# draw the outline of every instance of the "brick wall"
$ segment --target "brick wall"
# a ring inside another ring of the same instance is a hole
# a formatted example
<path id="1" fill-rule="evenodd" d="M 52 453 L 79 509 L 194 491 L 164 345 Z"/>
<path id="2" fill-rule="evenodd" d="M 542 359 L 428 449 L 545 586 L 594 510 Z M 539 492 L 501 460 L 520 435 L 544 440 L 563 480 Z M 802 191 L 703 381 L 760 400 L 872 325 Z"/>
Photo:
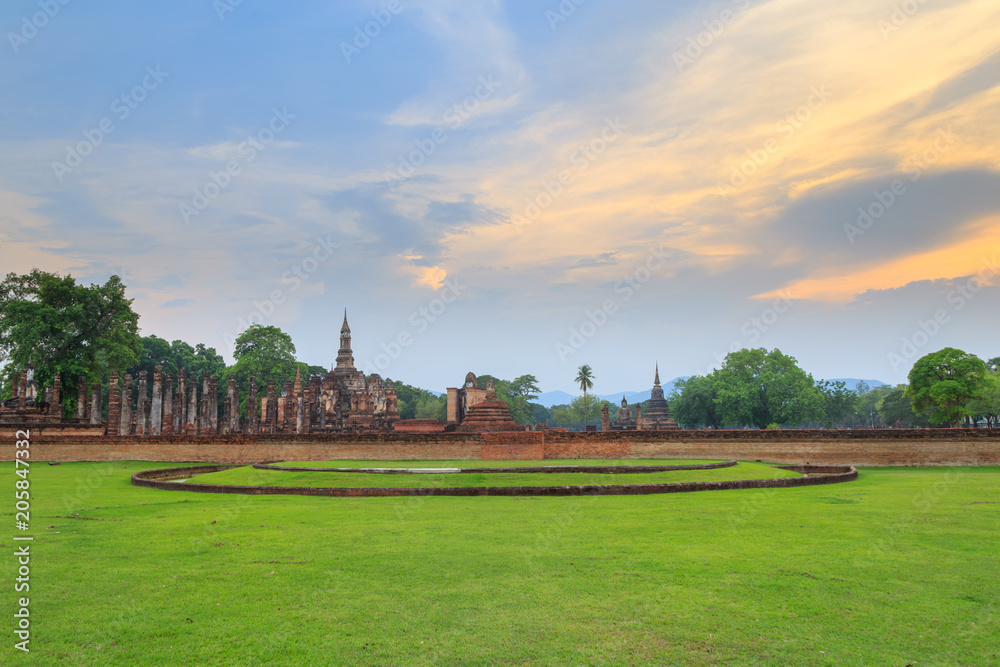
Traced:
<path id="1" fill-rule="evenodd" d="M 498 461 L 511 460 L 543 460 L 544 456 L 544 445 L 540 443 L 516 444 L 484 444 L 480 445 L 481 457 L 482 460 Z"/>
<path id="2" fill-rule="evenodd" d="M 293 460 L 359 459 L 366 460 L 463 460 L 611 458 L 675 458 L 757 460 L 787 464 L 911 465 L 1000 465 L 1000 429 L 949 429 L 749 431 L 695 431 L 584 433 L 521 432 L 480 434 L 440 433 L 332 435 L 328 434 L 274 435 L 103 437 L 101 426 L 52 429 L 5 424 L 0 429 L 0 460 L 14 460 L 15 428 L 30 427 L 31 458 L 37 461 L 91 461 L 114 460 L 183 461 L 230 463 Z"/>

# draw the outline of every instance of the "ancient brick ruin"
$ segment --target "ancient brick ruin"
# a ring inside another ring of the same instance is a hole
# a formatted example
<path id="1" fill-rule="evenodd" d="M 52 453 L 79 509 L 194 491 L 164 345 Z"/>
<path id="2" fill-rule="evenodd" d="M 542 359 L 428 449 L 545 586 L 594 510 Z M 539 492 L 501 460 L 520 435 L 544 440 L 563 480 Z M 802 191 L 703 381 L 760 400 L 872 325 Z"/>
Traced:
<path id="1" fill-rule="evenodd" d="M 38 390 L 28 371 L 22 371 L 15 382 L 15 396 L 0 407 L 0 420 L 7 422 L 79 423 L 104 426 L 105 436 L 147 435 L 152 436 L 203 436 L 237 434 L 371 433 L 392 431 L 399 419 L 398 402 L 393 384 L 374 374 L 368 376 L 354 367 L 350 330 L 345 313 L 336 365 L 323 377 L 311 377 L 304 382 L 298 370 L 294 379 L 288 378 L 279 394 L 272 380 L 268 383 L 266 395 L 258 397 L 256 380 L 250 379 L 246 415 L 242 420 L 239 411 L 243 395 L 234 378 L 229 378 L 220 401 L 218 379 L 205 372 L 201 378 L 189 377 L 184 369 L 179 370 L 175 386 L 173 375 L 156 366 L 150 379 L 146 371 L 140 371 L 134 389 L 132 375 L 125 374 L 121 385 L 117 371 L 110 373 L 107 420 L 102 419 L 102 384 L 79 379 L 75 420 L 63 420 L 61 416 L 59 375 L 45 393 L 53 399 L 44 403 L 37 400 Z"/>
<path id="2" fill-rule="evenodd" d="M 657 364 L 655 369 L 654 384 L 646 413 L 642 413 L 641 404 L 636 404 L 634 415 L 628 405 L 626 399 L 623 395 L 621 406 L 617 412 L 615 420 L 611 420 L 610 411 L 606 402 L 602 407 L 601 415 L 602 431 L 650 430 L 654 431 L 679 429 L 678 425 L 670 416 L 669 405 L 664 396 L 659 377 Z"/>
<path id="3" fill-rule="evenodd" d="M 103 419 L 103 384 L 80 378 L 77 387 L 75 419 L 62 419 L 60 375 L 55 376 L 53 385 L 41 392 L 29 368 L 14 376 L 15 394 L 0 407 L 0 422 L 102 427 L 105 436 L 189 436 L 251 435 L 399 433 L 428 434 L 447 432 L 472 433 L 514 433 L 526 430 L 512 419 L 507 404 L 497 398 L 492 378 L 480 389 L 475 373 L 468 373 L 461 388 L 447 388 L 447 416 L 445 424 L 430 419 L 401 421 L 395 387 L 377 374 L 366 375 L 354 366 L 350 329 L 345 311 L 336 363 L 326 375 L 303 378 L 299 371 L 279 385 L 271 380 L 261 387 L 253 377 L 244 389 L 230 376 L 219 393 L 219 380 L 206 372 L 199 378 L 181 368 L 175 377 L 157 365 L 151 374 L 141 370 L 136 376 L 111 372 L 107 392 L 107 419 Z M 638 404 L 632 412 L 625 399 L 612 422 L 607 405 L 602 409 L 602 431 L 677 430 L 660 386 L 657 366 L 649 405 L 644 414 Z"/>
<path id="4" fill-rule="evenodd" d="M 478 391 L 484 391 L 482 400 L 475 400 L 465 403 L 459 411 L 461 417 L 456 430 L 463 433 L 481 433 L 503 431 L 523 431 L 524 427 L 517 424 L 512 418 L 506 403 L 497 399 L 494 384 L 492 378 L 487 381 L 486 390 L 478 390 L 472 397 L 478 397 Z M 470 396 L 467 385 L 464 398 L 468 401 Z M 470 376 L 475 383 L 475 376 L 470 372 L 467 376 L 467 383 Z M 449 397 L 452 395 L 449 389 Z"/>

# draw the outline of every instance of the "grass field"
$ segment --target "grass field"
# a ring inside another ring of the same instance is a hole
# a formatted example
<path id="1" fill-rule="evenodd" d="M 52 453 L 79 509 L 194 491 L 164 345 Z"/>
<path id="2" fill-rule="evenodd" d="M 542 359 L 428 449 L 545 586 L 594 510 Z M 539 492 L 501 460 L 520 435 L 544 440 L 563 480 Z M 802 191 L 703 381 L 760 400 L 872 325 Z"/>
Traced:
<path id="1" fill-rule="evenodd" d="M 862 469 L 858 481 L 828 486 L 662 495 L 540 498 L 473 497 L 343 498 L 215 495 L 131 487 L 132 472 L 177 464 L 118 462 L 32 466 L 31 655 L 13 650 L 14 557 L 1 559 L 8 623 L 0 664 L 49 665 L 612 664 L 745 665 L 1000 665 L 998 601 L 1000 586 L 1000 468 L 920 468 Z M 13 499 L 3 545 L 12 553 Z M 4 477 L 13 488 L 13 464 L 3 463 Z"/>
<path id="2" fill-rule="evenodd" d="M 405 460 L 383 461 L 351 460 L 316 461 L 294 461 L 273 463 L 278 466 L 341 468 L 411 468 L 415 467 L 426 468 L 438 467 L 447 468 L 511 468 L 528 467 L 611 466 L 672 465 L 700 465 L 723 462 L 721 459 L 709 460 L 645 459 L 610 460 L 602 459 L 559 459 L 542 461 L 534 460 L 489 461 L 477 460 L 431 460 L 423 461 Z"/>
<path id="3" fill-rule="evenodd" d="M 352 488 L 421 488 L 503 486 L 561 486 L 651 484 L 801 477 L 799 473 L 778 469 L 762 463 L 742 463 L 732 467 L 704 470 L 689 470 L 648 473 L 483 473 L 437 474 L 424 473 L 411 475 L 343 472 L 291 471 L 258 470 L 248 466 L 225 471 L 199 475 L 191 479 L 193 483 L 210 484 Z M 391 467 L 433 468 L 450 467 L 484 467 L 484 462 L 460 461 L 412 461 L 406 466 L 384 466 Z M 494 466 L 515 469 L 523 466 Z M 597 461 L 580 465 L 597 465 Z M 334 467 L 362 467 L 358 466 L 329 466 Z"/>

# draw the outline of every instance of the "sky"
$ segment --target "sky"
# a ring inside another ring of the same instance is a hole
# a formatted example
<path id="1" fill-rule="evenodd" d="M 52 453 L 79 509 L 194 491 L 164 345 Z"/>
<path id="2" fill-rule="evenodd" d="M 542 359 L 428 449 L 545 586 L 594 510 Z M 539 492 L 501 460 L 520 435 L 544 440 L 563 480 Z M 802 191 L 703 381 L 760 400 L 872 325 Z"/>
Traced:
<path id="1" fill-rule="evenodd" d="M 950 345 L 987 358 L 1000 355 L 1000 121 L 1000 4 L 993 0 L 805 0 L 481 2 L 462 0 L 279 3 L 260 0 L 181 0 L 135 3 L 70 0 L 10 0 L 0 13 L 0 271 L 68 273 L 88 285 L 119 274 L 140 318 L 141 334 L 213 346 L 231 362 L 233 341 L 251 322 L 277 326 L 292 336 L 300 361 L 330 367 L 346 308 L 358 368 L 436 391 L 461 383 L 467 371 L 507 378 L 533 373 L 544 391 L 577 391 L 573 379 L 582 363 L 592 366 L 597 394 L 649 388 L 656 362 L 664 379 L 709 372 L 733 349 L 777 346 L 817 378 L 864 377 L 898 384 L 918 357 Z"/>

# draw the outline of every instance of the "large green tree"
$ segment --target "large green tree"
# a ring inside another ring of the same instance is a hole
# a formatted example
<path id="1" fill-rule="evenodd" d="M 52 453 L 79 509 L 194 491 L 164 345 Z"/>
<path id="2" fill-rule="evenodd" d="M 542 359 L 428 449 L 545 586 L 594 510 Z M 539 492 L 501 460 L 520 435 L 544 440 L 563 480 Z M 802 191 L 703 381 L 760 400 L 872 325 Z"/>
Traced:
<path id="1" fill-rule="evenodd" d="M 259 397 L 269 381 L 274 380 L 278 394 L 284 382 L 294 379 L 296 369 L 300 367 L 294 356 L 296 349 L 290 336 L 277 327 L 252 324 L 236 338 L 233 355 L 236 363 L 225 373 L 227 382 L 230 374 L 236 378 L 237 386 L 243 391 L 247 390 L 251 377 L 257 381 Z M 307 379 L 308 366 L 302 365 L 303 378 Z"/>
<path id="2" fill-rule="evenodd" d="M 671 394 L 669 400 L 672 416 L 680 425 L 686 428 L 704 427 L 721 428 L 722 424 L 719 418 L 717 407 L 715 402 L 716 394 L 715 383 L 712 375 L 702 376 L 695 375 L 683 380 L 677 381 Z"/>
<path id="3" fill-rule="evenodd" d="M 976 356 L 957 349 L 948 347 L 920 358 L 914 365 L 909 374 L 909 385 L 906 392 L 912 403 L 915 412 L 933 411 L 929 419 L 935 423 L 946 423 L 955 427 L 963 417 L 972 416 L 967 404 L 979 396 L 985 382 L 986 364 Z"/>
<path id="4" fill-rule="evenodd" d="M 75 403 L 75 386 L 80 377 L 90 381 L 100 380 L 113 370 L 123 371 L 137 363 L 141 349 L 138 331 L 138 316 L 132 309 L 132 300 L 125 297 L 125 287 L 118 276 L 113 276 L 103 285 L 81 285 L 70 275 L 63 276 L 34 269 L 27 275 L 9 273 L 0 285 L 0 361 L 14 368 L 33 367 L 36 380 L 42 385 L 51 383 L 56 373 L 61 373 L 65 410 Z"/>
<path id="5" fill-rule="evenodd" d="M 724 424 L 747 425 L 764 428 L 773 423 L 798 425 L 820 419 L 823 414 L 823 396 L 814 385 L 813 378 L 799 367 L 794 357 L 782 354 L 777 348 L 771 351 L 762 348 L 736 350 L 728 354 L 721 367 L 713 373 L 717 395 L 715 399 L 720 421 Z"/>

